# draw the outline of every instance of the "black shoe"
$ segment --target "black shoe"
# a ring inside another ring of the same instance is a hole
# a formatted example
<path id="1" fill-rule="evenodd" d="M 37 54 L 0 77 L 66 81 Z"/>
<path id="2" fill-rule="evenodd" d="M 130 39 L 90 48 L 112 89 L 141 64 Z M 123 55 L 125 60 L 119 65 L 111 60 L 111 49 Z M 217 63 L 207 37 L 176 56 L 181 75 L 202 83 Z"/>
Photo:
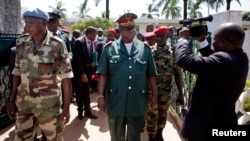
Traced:
<path id="1" fill-rule="evenodd" d="M 97 116 L 91 113 L 89 114 L 85 114 L 85 118 L 86 117 L 93 119 L 97 119 Z"/>
<path id="2" fill-rule="evenodd" d="M 152 134 L 149 134 L 149 141 L 157 141 L 159 140 L 156 140 L 156 136 Z"/>
<path id="3" fill-rule="evenodd" d="M 156 133 L 156 140 L 159 141 L 164 141 L 162 134 L 163 129 L 158 129 Z"/>
<path id="4" fill-rule="evenodd" d="M 82 115 L 78 115 L 78 119 L 81 120 L 83 120 L 84 117 Z"/>

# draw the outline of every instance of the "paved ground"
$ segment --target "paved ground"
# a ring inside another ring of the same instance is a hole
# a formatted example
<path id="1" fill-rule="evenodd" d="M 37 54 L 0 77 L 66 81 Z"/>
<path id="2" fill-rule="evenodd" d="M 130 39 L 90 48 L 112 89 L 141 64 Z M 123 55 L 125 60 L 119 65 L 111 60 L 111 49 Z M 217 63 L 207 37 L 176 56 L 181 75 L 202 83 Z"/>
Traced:
<path id="1" fill-rule="evenodd" d="M 107 119 L 107 115 L 102 112 L 98 111 L 97 105 L 96 102 L 96 94 L 91 94 L 91 101 L 92 99 L 91 105 L 94 115 L 95 113 L 98 117 L 99 118 L 95 120 L 89 119 L 85 117 L 82 121 L 77 118 L 77 112 L 75 104 L 71 104 L 71 119 L 69 123 L 66 126 L 64 134 L 64 140 L 67 141 L 110 141 L 109 128 L 108 129 Z M 170 116 L 168 116 L 167 125 L 164 130 L 164 134 L 163 134 L 165 141 L 182 141 Z M 0 141 L 13 141 L 14 131 L 14 125 L 11 125 L 2 130 L 0 130 Z M 141 137 L 142 141 L 147 141 L 148 138 L 145 130 L 141 135 Z"/>

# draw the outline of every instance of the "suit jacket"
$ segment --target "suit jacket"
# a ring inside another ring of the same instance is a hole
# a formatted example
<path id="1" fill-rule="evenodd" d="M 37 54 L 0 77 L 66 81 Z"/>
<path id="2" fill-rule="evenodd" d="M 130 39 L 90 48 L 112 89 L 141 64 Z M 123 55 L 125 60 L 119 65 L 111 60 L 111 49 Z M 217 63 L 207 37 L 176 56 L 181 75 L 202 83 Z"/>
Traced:
<path id="1" fill-rule="evenodd" d="M 92 68 L 89 66 L 91 61 L 90 59 L 90 55 L 88 49 L 87 43 L 84 36 L 81 37 L 80 37 L 75 41 L 75 45 L 73 51 L 73 67 L 74 73 L 76 76 L 77 77 L 84 73 L 85 73 L 89 76 L 94 73 L 94 68 Z"/>
<path id="2" fill-rule="evenodd" d="M 227 52 L 214 52 L 210 49 L 210 45 L 199 51 L 204 55 L 203 57 L 195 55 L 190 54 L 188 47 L 188 43 L 185 39 L 176 44 L 176 60 L 178 65 L 184 69 L 198 75 L 193 91 L 191 99 L 191 103 L 187 114 L 184 120 L 182 131 L 182 135 L 186 138 L 197 140 L 206 140 L 210 135 L 211 137 L 212 128 L 221 127 L 233 126 L 237 125 L 237 117 L 235 111 L 235 104 L 240 95 L 244 89 L 247 76 L 248 72 L 248 63 L 249 61 L 247 56 L 242 49 L 238 49 L 233 51 Z"/>

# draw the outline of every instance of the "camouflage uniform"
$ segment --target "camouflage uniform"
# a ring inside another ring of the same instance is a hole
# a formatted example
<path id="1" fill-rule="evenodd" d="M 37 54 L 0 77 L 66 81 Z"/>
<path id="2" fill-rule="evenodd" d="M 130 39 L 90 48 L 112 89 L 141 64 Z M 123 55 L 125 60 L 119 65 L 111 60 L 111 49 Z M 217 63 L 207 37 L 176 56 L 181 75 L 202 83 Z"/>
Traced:
<path id="1" fill-rule="evenodd" d="M 173 53 L 172 49 L 167 46 L 161 47 L 157 46 L 157 50 L 153 51 L 154 58 L 157 68 L 158 72 L 158 76 L 156 78 L 157 83 L 158 87 L 158 108 L 156 105 L 153 109 L 149 110 L 149 104 L 148 107 L 146 118 L 146 127 L 148 134 L 156 134 L 157 129 L 163 129 L 165 126 L 167 118 L 167 112 L 172 98 L 172 94 L 171 92 L 174 79 L 173 80 L 174 67 L 176 67 L 175 61 L 173 57 Z M 150 90 L 149 93 L 151 93 Z"/>
<path id="2" fill-rule="evenodd" d="M 64 78 L 72 78 L 73 74 L 71 70 L 71 66 L 70 61 L 66 47 L 63 41 L 57 37 L 53 37 L 49 34 L 47 34 L 43 42 L 41 47 L 35 49 L 32 38 L 27 33 L 17 39 L 16 48 L 16 54 L 15 67 L 12 73 L 14 75 L 21 76 L 21 82 L 18 88 L 16 103 L 18 110 L 16 117 L 16 131 L 15 141 L 32 141 L 37 127 L 39 126 L 40 128 L 45 134 L 48 141 L 51 140 L 63 141 L 62 133 L 64 128 L 62 119 L 59 118 L 62 111 L 61 108 L 62 101 L 61 96 L 61 83 Z"/>

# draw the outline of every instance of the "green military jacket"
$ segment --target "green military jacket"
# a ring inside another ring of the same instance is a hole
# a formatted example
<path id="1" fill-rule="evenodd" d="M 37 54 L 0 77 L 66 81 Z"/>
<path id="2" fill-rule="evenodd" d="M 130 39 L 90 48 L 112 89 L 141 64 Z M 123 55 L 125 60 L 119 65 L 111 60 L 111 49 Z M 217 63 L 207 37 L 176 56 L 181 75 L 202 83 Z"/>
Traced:
<path id="1" fill-rule="evenodd" d="M 28 34 L 25 34 L 19 37 L 16 42 L 16 51 L 15 66 L 13 70 L 12 74 L 21 77 L 21 83 L 18 88 L 17 99 L 17 105 L 19 110 L 28 111 L 33 109 L 35 113 L 36 112 L 40 112 L 45 109 L 49 109 L 53 110 L 59 108 L 60 108 L 62 102 L 61 99 L 61 83 L 64 78 L 72 78 L 73 74 L 68 53 L 65 44 L 60 38 L 52 36 L 47 30 L 47 35 L 44 40 L 41 46 L 35 49 L 32 37 Z"/>
<path id="2" fill-rule="evenodd" d="M 97 70 L 97 73 L 104 74 L 108 76 L 108 80 L 106 90 L 106 101 L 107 107 L 109 112 L 114 115 L 127 116 L 140 116 L 144 115 L 146 111 L 146 107 L 148 99 L 147 86 L 147 78 L 150 76 L 156 76 L 157 72 L 154 60 L 150 48 L 142 42 L 135 38 L 133 41 L 132 49 L 129 55 L 124 44 L 120 38 L 107 46 L 103 50 Z"/>
<path id="3" fill-rule="evenodd" d="M 56 32 L 56 36 L 57 36 L 64 41 L 65 44 L 67 48 L 67 50 L 69 54 L 69 55 L 71 59 L 73 55 L 72 54 L 71 43 L 70 45 L 69 35 L 68 34 L 63 32 L 59 30 Z"/>

